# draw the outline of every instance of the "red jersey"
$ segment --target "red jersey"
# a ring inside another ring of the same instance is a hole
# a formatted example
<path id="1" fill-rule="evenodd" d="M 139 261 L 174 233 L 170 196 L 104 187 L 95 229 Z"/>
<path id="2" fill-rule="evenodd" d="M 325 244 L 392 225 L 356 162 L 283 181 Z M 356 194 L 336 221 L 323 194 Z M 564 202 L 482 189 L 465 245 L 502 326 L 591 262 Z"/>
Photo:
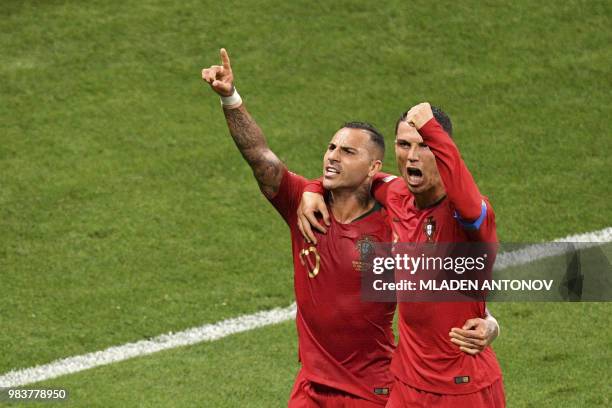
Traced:
<path id="1" fill-rule="evenodd" d="M 417 209 L 414 199 L 403 179 L 387 174 L 376 174 L 372 189 L 375 198 L 386 207 L 394 235 L 394 241 L 415 243 L 428 242 L 497 242 L 494 212 L 487 199 L 481 195 L 457 148 L 450 137 L 435 120 L 431 120 L 418 131 L 436 157 L 436 163 L 447 194 L 445 198 L 429 208 Z M 449 333 L 452 327 L 462 327 L 466 320 L 476 317 L 485 318 L 486 302 L 406 302 L 399 304 L 399 330 L 400 340 L 391 365 L 392 372 L 401 381 L 417 389 L 439 394 L 462 394 L 473 393 L 490 385 L 502 376 L 494 351 L 489 346 L 482 352 L 474 356 L 462 352 L 457 345 L 450 342 Z M 321 183 L 317 181 L 308 184 L 307 191 L 322 193 Z"/>
<path id="2" fill-rule="evenodd" d="M 394 233 L 400 242 L 497 242 L 494 212 L 487 199 L 482 196 L 451 138 L 433 118 L 418 131 L 435 156 L 438 169 L 447 194 L 443 200 L 428 208 L 420 209 L 416 207 L 414 198 L 401 178 L 390 179 L 387 175 L 379 175 L 373 186 L 374 196 L 387 208 Z M 461 327 L 470 318 L 486 316 L 486 302 L 423 302 L 423 303 L 399 303 L 399 325 L 400 341 L 392 363 L 392 371 L 399 380 L 421 390 L 441 394 L 465 394 L 475 392 L 490 385 L 501 377 L 501 371 L 493 350 L 489 347 L 475 356 L 464 353 L 448 339 L 451 327 Z"/>
<path id="3" fill-rule="evenodd" d="M 276 196 L 270 200 L 287 223 L 291 232 L 294 272 L 294 285 L 297 307 L 296 323 L 299 342 L 299 358 L 302 364 L 302 372 L 309 381 L 325 385 L 384 405 L 394 379 L 389 369 L 394 345 L 392 325 L 395 303 L 367 303 L 361 301 L 361 275 L 360 248 L 372 242 L 388 242 L 392 239 L 391 231 L 386 222 L 386 212 L 379 206 L 371 212 L 348 224 L 338 223 L 331 215 L 331 225 L 326 234 L 317 234 L 317 246 L 305 242 L 298 229 L 296 212 L 307 180 L 286 170 Z"/>

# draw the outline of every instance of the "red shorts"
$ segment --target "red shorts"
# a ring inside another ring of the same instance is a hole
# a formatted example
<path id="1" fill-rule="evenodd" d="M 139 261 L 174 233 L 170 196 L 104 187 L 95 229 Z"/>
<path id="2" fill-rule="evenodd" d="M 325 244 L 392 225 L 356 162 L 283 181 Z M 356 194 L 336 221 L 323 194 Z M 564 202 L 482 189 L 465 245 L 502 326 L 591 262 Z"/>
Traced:
<path id="1" fill-rule="evenodd" d="M 413 408 L 505 408 L 505 397 L 502 378 L 501 378 L 490 385 L 474 393 L 459 395 L 441 394 L 437 394 L 419 390 L 408 385 L 398 380 L 396 380 L 388 402 L 386 408 L 402 408 L 406 407 Z"/>
<path id="2" fill-rule="evenodd" d="M 288 408 L 380 408 L 385 406 L 384 402 L 379 403 L 373 402 L 345 392 L 308 381 L 300 370 L 297 376 L 294 385 L 288 404 Z"/>

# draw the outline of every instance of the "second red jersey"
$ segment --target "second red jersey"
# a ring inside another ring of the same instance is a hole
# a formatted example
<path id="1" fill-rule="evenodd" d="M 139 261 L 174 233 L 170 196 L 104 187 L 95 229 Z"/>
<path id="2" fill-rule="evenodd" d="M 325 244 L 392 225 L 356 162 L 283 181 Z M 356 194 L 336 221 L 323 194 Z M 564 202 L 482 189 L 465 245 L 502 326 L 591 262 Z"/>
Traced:
<path id="1" fill-rule="evenodd" d="M 495 354 L 490 347 L 474 356 L 462 352 L 457 345 L 450 342 L 449 333 L 452 327 L 462 327 L 467 320 L 476 317 L 486 318 L 486 304 L 482 302 L 403 302 L 398 304 L 399 312 L 399 331 L 400 341 L 391 366 L 393 374 L 401 381 L 415 388 L 439 394 L 466 394 L 475 392 L 493 383 L 502 376 Z M 414 198 L 401 178 L 396 178 L 386 184 L 384 195 L 379 189 L 376 194 L 378 198 L 383 198 L 395 236 L 395 241 L 419 243 L 430 242 L 467 242 L 472 239 L 455 216 L 450 200 L 444 199 L 432 207 L 420 210 L 414 204 Z M 496 241 L 494 224 L 483 222 L 478 232 L 483 238 L 488 237 L 490 242 Z M 489 206 L 489 220 L 494 216 Z M 485 199 L 483 205 L 490 205 Z"/>
<path id="2" fill-rule="evenodd" d="M 435 119 L 431 119 L 419 131 L 425 143 L 435 156 L 437 167 L 447 195 L 427 208 L 418 208 L 412 195 L 403 179 L 378 175 L 373 187 L 374 195 L 387 208 L 390 223 L 394 231 L 394 241 L 412 243 L 459 243 L 464 242 L 497 243 L 495 216 L 489 201 L 481 195 L 478 188 L 451 138 Z M 449 332 L 454 327 L 462 327 L 467 320 L 475 317 L 486 318 L 486 302 L 404 302 L 399 304 L 399 323 L 400 341 L 392 363 L 392 371 L 399 380 L 421 390 L 441 394 L 466 394 L 478 391 L 497 381 L 501 376 L 501 370 L 493 350 L 489 347 L 476 355 L 470 355 L 463 352 L 449 340 Z"/>

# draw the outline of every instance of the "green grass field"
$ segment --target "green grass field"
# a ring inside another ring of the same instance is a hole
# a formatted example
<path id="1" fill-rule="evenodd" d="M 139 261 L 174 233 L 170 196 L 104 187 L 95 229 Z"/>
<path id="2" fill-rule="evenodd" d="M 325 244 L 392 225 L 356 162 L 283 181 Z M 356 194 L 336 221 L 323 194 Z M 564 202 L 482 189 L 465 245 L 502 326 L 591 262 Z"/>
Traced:
<path id="1" fill-rule="evenodd" d="M 0 7 L 0 374 L 243 314 L 290 304 L 293 300 L 290 244 L 286 226 L 259 192 L 248 168 L 232 143 L 217 98 L 200 79 L 201 68 L 218 63 L 218 48 L 227 47 L 242 97 L 267 136 L 271 148 L 295 171 L 311 178 L 320 175 L 323 147 L 344 120 L 367 120 L 379 126 L 391 147 L 395 120 L 408 107 L 425 99 L 444 108 L 454 120 L 455 138 L 482 191 L 489 196 L 495 208 L 500 239 L 506 242 L 537 242 L 611 226 L 612 145 L 608 118 L 611 110 L 612 4 L 606 1 L 516 2 L 332 2 L 61 1 L 29 2 L 7 0 Z M 65 406 L 272 407 L 285 405 L 297 367 L 297 341 L 292 321 L 215 341 L 156 354 L 36 384 L 67 387 L 72 395 Z M 502 334 L 494 346 L 504 371 L 508 407 L 602 407 L 612 405 L 612 307 L 608 304 L 499 303 L 489 306 L 502 325 Z M 385 170 L 395 172 L 393 149 L 387 149 Z"/>

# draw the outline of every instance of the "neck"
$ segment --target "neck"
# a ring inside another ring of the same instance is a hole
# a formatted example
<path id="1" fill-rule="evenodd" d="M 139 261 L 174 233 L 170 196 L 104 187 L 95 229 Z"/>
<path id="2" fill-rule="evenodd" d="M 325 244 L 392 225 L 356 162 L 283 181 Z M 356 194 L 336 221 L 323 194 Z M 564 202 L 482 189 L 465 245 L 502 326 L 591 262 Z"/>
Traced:
<path id="1" fill-rule="evenodd" d="M 445 188 L 441 185 L 436 185 L 430 189 L 420 193 L 414 194 L 415 200 L 415 204 L 418 209 L 424 209 L 432 206 L 438 202 L 445 197 L 446 193 Z"/>
<path id="2" fill-rule="evenodd" d="M 334 218 L 340 223 L 346 224 L 351 222 L 372 209 L 375 205 L 375 201 L 370 194 L 371 183 L 365 183 L 356 189 L 338 189 L 330 192 L 330 205 Z"/>

